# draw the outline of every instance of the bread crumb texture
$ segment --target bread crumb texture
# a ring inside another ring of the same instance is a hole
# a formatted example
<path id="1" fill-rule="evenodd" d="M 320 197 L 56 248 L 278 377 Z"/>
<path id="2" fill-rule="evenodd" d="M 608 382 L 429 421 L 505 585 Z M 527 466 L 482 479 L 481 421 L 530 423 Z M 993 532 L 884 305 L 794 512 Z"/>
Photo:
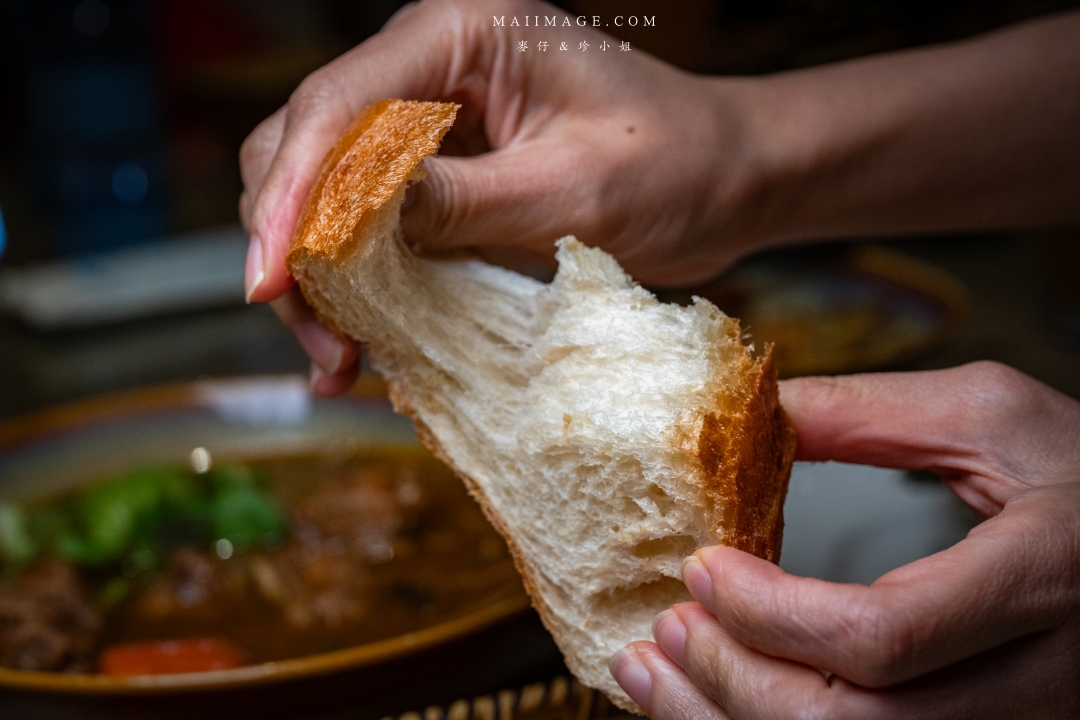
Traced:
<path id="1" fill-rule="evenodd" d="M 681 560 L 700 546 L 725 543 L 777 562 L 783 526 L 782 508 L 795 445 L 794 435 L 780 405 L 769 348 L 757 359 L 742 342 L 739 323 L 702 298 L 687 307 L 662 303 L 631 280 L 610 255 L 567 236 L 557 242 L 558 273 L 550 285 L 476 260 L 442 261 L 413 255 L 403 241 L 397 222 L 406 184 L 449 127 L 455 106 L 386 100 L 365 111 L 328 156 L 287 259 L 310 305 L 333 328 L 367 342 L 373 365 L 386 377 L 396 409 L 413 417 L 420 439 L 460 475 L 493 524 L 506 538 L 535 605 L 580 681 L 607 693 L 622 708 L 638 710 L 606 669 L 610 655 L 631 641 L 650 638 L 652 617 L 670 604 L 690 598 L 680 579 Z"/>

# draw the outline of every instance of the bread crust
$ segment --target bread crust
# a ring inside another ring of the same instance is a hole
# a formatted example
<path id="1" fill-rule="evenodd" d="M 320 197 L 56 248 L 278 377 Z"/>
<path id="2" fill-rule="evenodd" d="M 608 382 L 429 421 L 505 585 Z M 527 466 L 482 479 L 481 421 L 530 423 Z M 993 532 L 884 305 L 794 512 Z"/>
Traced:
<path id="1" fill-rule="evenodd" d="M 321 174 L 307 201 L 286 262 L 321 321 L 340 332 L 341 308 L 369 290 L 378 253 L 368 251 L 382 246 L 364 239 L 378 236 L 401 245 L 395 224 L 388 236 L 380 235 L 392 210 L 394 223 L 406 184 L 419 173 L 421 160 L 434 152 L 455 118 L 457 105 L 388 100 L 372 105 L 360 114 L 324 160 Z M 704 520 L 710 541 L 726 544 L 775 562 L 779 559 L 783 526 L 783 504 L 796 443 L 794 432 L 779 402 L 777 378 L 769 345 L 757 359 L 740 342 L 739 324 L 714 309 L 737 350 L 707 383 L 702 407 L 689 408 L 692 424 L 671 428 L 670 438 L 656 438 L 659 444 L 667 444 L 710 510 Z M 598 671 L 564 648 L 565 622 L 545 598 L 544 583 L 551 583 L 530 566 L 522 549 L 528 542 L 517 537 L 485 493 L 482 483 L 459 465 L 421 416 L 421 408 L 431 402 L 423 387 L 413 388 L 406 376 L 388 372 L 389 394 L 396 410 L 412 418 L 420 441 L 459 475 L 492 524 L 503 535 L 538 614 L 564 650 L 570 671 L 597 684 Z M 359 261 L 370 275 L 357 281 L 351 276 L 329 293 L 323 284 L 341 263 Z M 641 712 L 606 674 L 606 690 L 621 708 Z M 395 356 L 380 354 L 378 338 L 360 338 L 372 340 L 372 358 L 395 370 Z M 396 331 L 412 332 L 413 325 L 398 325 Z M 665 574 L 677 573 L 677 562 Z"/>
<path id="2" fill-rule="evenodd" d="M 777 374 L 772 358 L 772 345 L 767 345 L 763 354 L 742 377 L 744 381 L 731 389 L 721 412 L 709 412 L 704 416 L 696 450 L 706 484 L 705 492 L 714 497 L 724 509 L 719 533 L 723 543 L 775 563 L 779 561 L 783 534 L 783 504 L 796 447 L 796 434 L 779 401 Z"/>
<path id="3" fill-rule="evenodd" d="M 778 380 L 770 345 L 766 345 L 763 355 L 755 359 L 743 383 L 718 400 L 724 411 L 705 414 L 697 441 L 696 454 L 706 481 L 703 491 L 723 511 L 715 533 L 719 542 L 775 563 L 779 562 L 784 524 L 783 507 L 797 443 L 795 431 L 779 401 Z M 554 610 L 545 601 L 536 577 L 518 545 L 514 534 L 488 500 L 479 484 L 456 464 L 434 434 L 418 416 L 408 399 L 409 391 L 390 380 L 389 396 L 395 410 L 413 420 L 419 441 L 459 477 L 488 520 L 504 539 L 533 606 L 545 627 L 557 640 L 562 635 Z M 611 700 L 623 710 L 644 715 L 641 708 L 621 697 L 611 695 Z M 576 656 L 569 654 L 564 657 L 571 672 L 578 677 L 586 676 L 586 668 L 577 667 Z"/>
<path id="4" fill-rule="evenodd" d="M 311 258 L 335 260 L 354 251 L 356 242 L 363 236 L 377 213 L 415 174 L 422 160 L 436 152 L 443 137 L 452 125 L 460 105 L 453 103 L 424 102 L 386 99 L 366 107 L 349 126 L 324 159 L 317 182 L 310 192 L 285 261 L 291 272 L 299 263 Z"/>

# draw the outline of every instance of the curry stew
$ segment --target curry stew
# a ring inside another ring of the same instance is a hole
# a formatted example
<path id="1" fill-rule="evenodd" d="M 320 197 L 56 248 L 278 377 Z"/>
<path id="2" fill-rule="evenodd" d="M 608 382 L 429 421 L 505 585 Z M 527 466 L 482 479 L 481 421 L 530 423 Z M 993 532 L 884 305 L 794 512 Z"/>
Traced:
<path id="1" fill-rule="evenodd" d="M 0 582 L 0 666 L 16 669 L 132 675 L 210 670 L 311 655 L 387 638 L 445 621 L 522 591 L 506 546 L 452 473 L 427 452 L 405 448 L 369 450 L 341 457 L 326 455 L 293 456 L 200 467 L 146 469 L 93 483 L 75 492 L 26 506 L 0 505 L 0 544 L 4 574 Z"/>

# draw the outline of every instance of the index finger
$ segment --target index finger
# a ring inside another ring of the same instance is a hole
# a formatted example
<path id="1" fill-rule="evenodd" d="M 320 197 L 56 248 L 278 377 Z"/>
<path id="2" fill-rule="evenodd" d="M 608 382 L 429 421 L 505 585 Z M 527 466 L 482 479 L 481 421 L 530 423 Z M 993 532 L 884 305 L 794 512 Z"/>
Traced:
<path id="1" fill-rule="evenodd" d="M 1062 624 L 1080 603 L 1080 531 L 1075 520 L 1080 512 L 1080 482 L 1030 490 L 1018 496 L 996 517 L 981 524 L 956 546 L 888 573 L 870 586 L 844 585 L 788 575 L 775 565 L 728 547 L 702 548 L 684 563 L 683 577 L 692 594 L 741 642 L 765 654 L 804 663 L 868 687 L 882 687 L 923 675 L 1016 638 Z"/>
<path id="2" fill-rule="evenodd" d="M 1046 633 L 1025 637 L 914 680 L 881 689 L 865 688 L 836 675 L 827 676 L 811 667 L 761 653 L 741 643 L 697 603 L 681 603 L 659 616 L 654 630 L 658 644 L 640 641 L 630 646 L 648 670 L 648 677 L 630 685 L 646 690 L 637 701 L 657 720 L 705 717 L 710 698 L 735 720 L 792 720 L 796 718 L 826 718 L 830 720 L 944 719 L 1041 718 L 1075 717 L 1080 703 L 1073 691 L 1075 672 L 1068 659 L 1076 653 L 1069 633 Z M 672 696 L 694 699 L 697 707 L 682 714 L 664 713 L 666 700 Z M 696 687 L 687 692 L 686 679 Z"/>
<path id="3" fill-rule="evenodd" d="M 240 168 L 243 187 L 239 204 L 240 218 L 243 226 L 250 234 L 252 212 L 254 201 L 264 183 L 272 161 L 280 145 L 284 129 L 287 108 L 284 106 L 258 125 L 245 140 L 240 149 Z"/>

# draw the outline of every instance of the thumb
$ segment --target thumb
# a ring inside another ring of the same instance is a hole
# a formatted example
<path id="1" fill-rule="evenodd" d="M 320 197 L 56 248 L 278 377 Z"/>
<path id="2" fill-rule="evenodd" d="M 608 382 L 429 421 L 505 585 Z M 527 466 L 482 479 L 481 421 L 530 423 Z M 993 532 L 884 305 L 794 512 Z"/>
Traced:
<path id="1" fill-rule="evenodd" d="M 1071 480 L 1080 461 L 1080 403 L 1007 366 L 984 361 L 945 370 L 904 373 L 883 373 L 830 378 L 800 378 L 781 382 L 780 399 L 800 438 L 797 459 L 815 461 L 831 460 L 896 468 L 927 468 L 942 473 L 956 493 L 983 515 L 994 516 L 1013 494 L 1025 488 Z"/>
<path id="2" fill-rule="evenodd" d="M 588 228 L 583 195 L 589 192 L 588 178 L 575 179 L 575 167 L 581 164 L 578 154 L 559 144 L 530 141 L 472 157 L 433 157 L 425 161 L 426 179 L 410 188 L 403 210 L 401 224 L 406 241 L 435 252 L 469 248 L 515 248 L 547 257 L 552 256 L 555 239 Z"/>

